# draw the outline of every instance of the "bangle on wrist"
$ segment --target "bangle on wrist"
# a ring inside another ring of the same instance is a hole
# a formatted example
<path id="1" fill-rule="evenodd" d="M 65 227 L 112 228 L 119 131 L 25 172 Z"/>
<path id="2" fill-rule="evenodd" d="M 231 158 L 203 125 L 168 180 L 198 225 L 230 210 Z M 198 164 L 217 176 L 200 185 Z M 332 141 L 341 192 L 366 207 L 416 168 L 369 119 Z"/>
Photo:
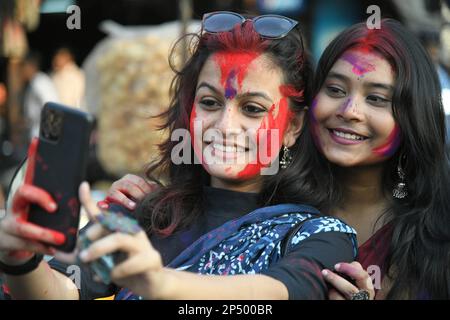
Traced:
<path id="1" fill-rule="evenodd" d="M 41 254 L 35 254 L 32 258 L 25 263 L 20 265 L 9 265 L 4 263 L 0 261 L 0 272 L 1 272 L 7 275 L 19 276 L 22 275 L 29 273 L 37 268 L 42 260 L 43 260 L 43 255 Z"/>

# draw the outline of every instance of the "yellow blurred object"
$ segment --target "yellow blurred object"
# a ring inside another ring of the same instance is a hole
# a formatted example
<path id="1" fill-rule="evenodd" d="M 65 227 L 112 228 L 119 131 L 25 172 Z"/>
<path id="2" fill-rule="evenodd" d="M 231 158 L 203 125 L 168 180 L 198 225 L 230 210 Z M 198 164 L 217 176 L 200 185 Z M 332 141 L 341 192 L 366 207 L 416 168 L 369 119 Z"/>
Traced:
<path id="1" fill-rule="evenodd" d="M 142 173 L 145 165 L 159 157 L 159 150 L 157 145 L 167 138 L 167 133 L 156 129 L 165 121 L 160 118 L 152 118 L 168 109 L 170 101 L 169 87 L 174 76 L 169 64 L 168 58 L 172 44 L 178 37 L 179 25 L 175 23 L 170 23 L 152 27 L 123 27 L 113 22 L 106 22 L 101 25 L 110 36 L 97 45 L 83 66 L 86 76 L 86 106 L 90 112 L 97 115 L 98 123 L 98 153 L 101 164 L 109 173 L 119 176 L 129 173 Z M 175 63 L 179 66 L 181 55 L 177 55 Z"/>
<path id="2" fill-rule="evenodd" d="M 150 36 L 141 39 L 121 40 L 113 43 L 106 54 L 99 60 L 97 65 L 100 76 L 101 105 L 98 116 L 99 133 L 98 138 L 100 160 L 105 169 L 117 175 L 121 175 L 131 172 L 135 173 L 142 172 L 144 165 L 158 156 L 157 144 L 161 142 L 167 136 L 156 128 L 162 123 L 160 119 L 149 118 L 159 114 L 165 110 L 169 104 L 169 86 L 174 74 L 168 64 L 167 60 L 170 44 L 155 37 Z"/>
<path id="3" fill-rule="evenodd" d="M 2 31 L 3 35 L 3 42 L 1 46 L 2 50 L 1 55 L 6 57 L 13 58 L 20 58 L 24 57 L 28 50 L 28 44 L 25 32 L 22 26 L 18 21 L 7 18 L 4 22 Z"/>
<path id="4" fill-rule="evenodd" d="M 116 295 L 112 295 L 112 296 L 100 298 L 94 299 L 97 300 L 114 300 L 115 296 Z"/>
<path id="5" fill-rule="evenodd" d="M 38 27 L 39 23 L 40 13 L 39 9 L 40 9 L 41 0 L 16 0 L 16 8 L 15 13 L 17 20 L 23 24 L 28 31 L 33 31 Z"/>

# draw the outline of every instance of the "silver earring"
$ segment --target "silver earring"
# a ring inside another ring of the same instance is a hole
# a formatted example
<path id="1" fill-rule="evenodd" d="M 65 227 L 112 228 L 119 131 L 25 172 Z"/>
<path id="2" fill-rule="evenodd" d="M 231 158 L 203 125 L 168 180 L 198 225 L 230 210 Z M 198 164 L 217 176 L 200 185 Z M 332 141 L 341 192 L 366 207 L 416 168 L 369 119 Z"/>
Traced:
<path id="1" fill-rule="evenodd" d="M 282 169 L 286 169 L 290 164 L 292 161 L 292 156 L 290 153 L 290 149 L 285 146 L 283 146 L 283 155 L 281 160 L 280 163 Z"/>
<path id="2" fill-rule="evenodd" d="M 405 181 L 405 174 L 402 167 L 402 158 L 405 158 L 401 156 L 399 159 L 398 167 L 397 168 L 397 172 L 400 180 L 396 187 L 394 188 L 393 193 L 393 197 L 398 199 L 402 199 L 406 197 L 407 197 L 408 193 L 407 188 Z"/>

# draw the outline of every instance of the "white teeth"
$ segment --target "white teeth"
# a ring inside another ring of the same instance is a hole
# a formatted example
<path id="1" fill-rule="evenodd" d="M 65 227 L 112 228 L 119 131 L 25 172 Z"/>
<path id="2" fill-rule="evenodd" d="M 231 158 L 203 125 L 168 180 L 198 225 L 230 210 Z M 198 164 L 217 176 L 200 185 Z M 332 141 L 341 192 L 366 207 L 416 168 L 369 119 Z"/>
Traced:
<path id="1" fill-rule="evenodd" d="M 333 134 L 335 134 L 337 136 L 350 140 L 355 140 L 360 141 L 366 139 L 363 137 L 358 135 L 346 133 L 335 130 L 333 130 Z"/>
<path id="2" fill-rule="evenodd" d="M 218 144 L 214 143 L 212 147 L 223 152 L 245 152 L 245 148 L 238 146 L 239 147 L 231 146 L 225 146 L 221 144 Z"/>

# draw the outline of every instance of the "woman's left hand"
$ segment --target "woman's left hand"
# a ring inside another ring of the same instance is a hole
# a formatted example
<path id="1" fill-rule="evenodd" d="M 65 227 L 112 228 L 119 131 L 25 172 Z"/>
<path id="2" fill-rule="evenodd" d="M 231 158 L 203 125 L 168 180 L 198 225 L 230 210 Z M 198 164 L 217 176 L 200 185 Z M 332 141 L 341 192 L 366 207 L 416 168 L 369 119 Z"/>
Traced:
<path id="1" fill-rule="evenodd" d="M 161 256 L 158 251 L 154 249 L 144 231 L 140 231 L 135 234 L 128 234 L 117 232 L 112 233 L 103 228 L 101 224 L 97 222 L 96 217 L 101 212 L 91 198 L 88 183 L 83 183 L 80 187 L 80 198 L 81 202 L 89 216 L 91 221 L 96 222 L 86 230 L 86 235 L 93 243 L 86 249 L 80 252 L 80 259 L 84 262 L 90 262 L 95 260 L 104 255 L 120 251 L 126 254 L 127 258 L 113 268 L 110 275 L 112 280 L 116 285 L 130 289 L 133 293 L 148 299 L 159 298 L 165 281 L 163 280 L 164 272 Z"/>
<path id="2" fill-rule="evenodd" d="M 363 290 L 367 292 L 370 300 L 373 300 L 375 296 L 374 286 L 371 278 L 367 272 L 363 268 L 360 263 L 356 262 L 349 263 L 340 263 L 335 266 L 336 271 L 353 279 L 356 285 L 353 284 L 339 275 L 327 269 L 323 269 L 322 273 L 325 279 L 333 288 L 329 290 L 328 294 L 329 300 L 350 300 L 354 299 L 354 295 Z"/>

